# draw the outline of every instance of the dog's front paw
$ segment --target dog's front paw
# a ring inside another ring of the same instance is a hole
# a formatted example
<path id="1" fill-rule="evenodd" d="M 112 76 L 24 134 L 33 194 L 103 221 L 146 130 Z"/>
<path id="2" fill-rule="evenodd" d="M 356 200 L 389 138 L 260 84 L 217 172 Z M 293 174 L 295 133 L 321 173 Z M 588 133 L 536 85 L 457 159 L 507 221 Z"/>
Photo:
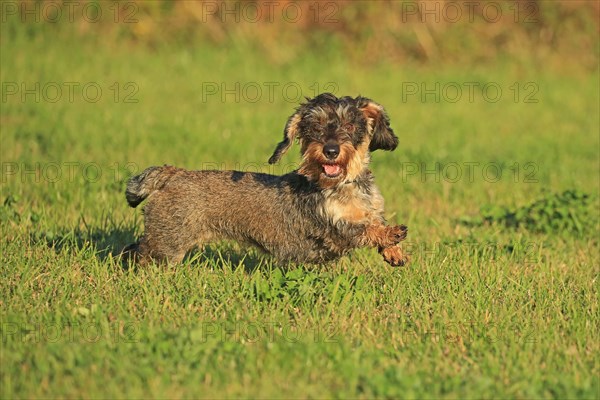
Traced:
<path id="1" fill-rule="evenodd" d="M 395 243 L 399 243 L 407 238 L 408 228 L 404 225 L 398 225 L 392 227 Z"/>
<path id="2" fill-rule="evenodd" d="M 405 225 L 397 225 L 395 226 L 390 226 L 386 227 L 386 232 L 384 243 L 382 243 L 382 247 L 386 248 L 391 247 L 398 244 L 402 241 L 406 239 L 407 235 L 408 229 Z"/>
<path id="3" fill-rule="evenodd" d="M 409 260 L 408 256 L 404 254 L 400 246 L 391 246 L 393 247 L 388 247 L 381 250 L 381 253 L 385 261 L 394 267 L 399 266 L 403 266 L 407 264 Z"/>

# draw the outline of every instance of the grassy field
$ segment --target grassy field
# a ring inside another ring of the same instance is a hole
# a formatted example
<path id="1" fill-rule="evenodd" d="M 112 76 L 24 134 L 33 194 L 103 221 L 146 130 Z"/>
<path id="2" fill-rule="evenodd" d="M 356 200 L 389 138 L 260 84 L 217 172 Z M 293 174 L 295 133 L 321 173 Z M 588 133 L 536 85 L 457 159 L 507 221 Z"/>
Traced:
<path id="1" fill-rule="evenodd" d="M 596 70 L 553 71 L 532 63 L 507 60 L 492 65 L 448 67 L 378 63 L 349 68 L 341 53 L 310 53 L 293 63 L 278 66 L 242 46 L 229 48 L 169 46 L 152 48 L 76 37 L 59 33 L 42 35 L 4 30 L 2 41 L 1 159 L 2 163 L 0 301 L 2 329 L 1 398 L 234 397 L 371 398 L 375 397 L 478 398 L 599 398 L 598 284 L 599 80 Z M 385 198 L 388 221 L 409 225 L 410 266 L 396 270 L 385 264 L 374 250 L 359 250 L 331 265 L 282 267 L 267 257 L 233 243 L 218 243 L 190 256 L 182 266 L 124 270 L 113 255 L 143 231 L 142 211 L 128 208 L 123 193 L 128 176 L 148 166 L 166 163 L 193 169 L 222 167 L 283 173 L 299 161 L 297 147 L 274 169 L 265 164 L 301 94 L 309 96 L 324 90 L 371 97 L 385 106 L 401 144 L 394 153 L 374 153 L 372 168 Z"/>

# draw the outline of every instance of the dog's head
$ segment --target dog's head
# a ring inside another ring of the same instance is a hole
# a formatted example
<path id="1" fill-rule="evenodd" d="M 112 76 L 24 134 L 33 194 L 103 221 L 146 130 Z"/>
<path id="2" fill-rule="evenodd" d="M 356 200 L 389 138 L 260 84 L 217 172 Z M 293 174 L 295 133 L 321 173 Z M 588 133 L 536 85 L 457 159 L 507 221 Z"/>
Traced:
<path id="1" fill-rule="evenodd" d="M 367 167 L 370 159 L 369 152 L 377 150 L 394 150 L 397 146 L 398 140 L 390 126 L 389 119 L 382 106 L 367 98 L 361 97 L 352 98 L 347 96 L 339 98 L 329 93 L 324 93 L 300 105 L 294 114 L 289 118 L 285 127 L 283 141 L 279 143 L 269 161 L 270 165 L 276 163 L 291 146 L 296 138 L 300 143 L 303 160 L 298 172 L 312 181 L 316 182 L 323 188 L 330 188 L 342 183 L 354 181 Z"/>

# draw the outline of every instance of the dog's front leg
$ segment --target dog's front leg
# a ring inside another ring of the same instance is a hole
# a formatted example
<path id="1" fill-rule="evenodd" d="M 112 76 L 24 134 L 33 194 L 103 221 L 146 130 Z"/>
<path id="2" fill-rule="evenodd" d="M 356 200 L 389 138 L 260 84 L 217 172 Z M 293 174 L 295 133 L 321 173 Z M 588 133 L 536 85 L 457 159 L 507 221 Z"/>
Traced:
<path id="1" fill-rule="evenodd" d="M 407 234 L 407 227 L 403 225 L 389 226 L 377 223 L 379 224 L 367 225 L 364 231 L 363 236 L 364 245 L 379 248 L 386 248 L 394 246 L 398 244 L 406 238 Z"/>
<path id="2" fill-rule="evenodd" d="M 408 262 L 408 258 L 400 247 L 400 242 L 406 239 L 407 233 L 407 227 L 403 225 L 388 226 L 381 224 L 377 224 L 373 225 L 368 225 L 365 230 L 363 235 L 364 245 L 374 247 L 376 247 L 386 262 L 393 266 L 403 266 Z"/>

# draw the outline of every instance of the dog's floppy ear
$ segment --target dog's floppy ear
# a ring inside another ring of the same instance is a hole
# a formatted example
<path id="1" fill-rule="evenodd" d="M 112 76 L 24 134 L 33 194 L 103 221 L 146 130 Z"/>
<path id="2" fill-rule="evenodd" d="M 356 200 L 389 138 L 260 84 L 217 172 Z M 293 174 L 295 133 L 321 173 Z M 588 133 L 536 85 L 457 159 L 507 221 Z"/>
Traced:
<path id="1" fill-rule="evenodd" d="M 269 164 L 274 164 L 278 162 L 283 155 L 291 146 L 298 133 L 298 125 L 301 120 L 301 111 L 299 110 L 290 117 L 287 122 L 284 131 L 284 137 L 282 141 L 278 144 L 273 154 L 269 160 Z"/>
<path id="2" fill-rule="evenodd" d="M 372 136 L 368 151 L 374 151 L 379 149 L 391 151 L 397 147 L 398 143 L 398 138 L 394 133 L 390 125 L 389 117 L 381 105 L 367 98 L 361 97 L 356 98 L 357 106 L 363 113 L 367 119 L 371 130 Z"/>

